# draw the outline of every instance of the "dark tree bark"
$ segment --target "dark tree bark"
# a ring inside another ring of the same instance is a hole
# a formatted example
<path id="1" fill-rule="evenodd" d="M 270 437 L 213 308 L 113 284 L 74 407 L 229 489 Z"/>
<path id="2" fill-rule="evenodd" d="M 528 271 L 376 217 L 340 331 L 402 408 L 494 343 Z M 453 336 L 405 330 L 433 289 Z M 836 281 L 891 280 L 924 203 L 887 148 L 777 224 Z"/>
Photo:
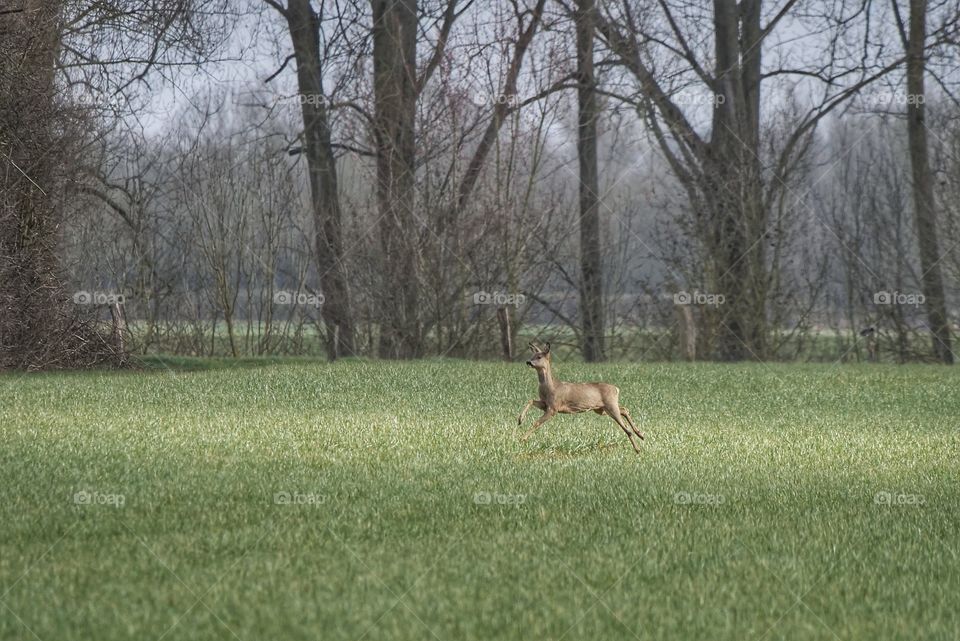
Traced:
<path id="1" fill-rule="evenodd" d="M 582 349 L 585 360 L 589 362 L 603 361 L 605 357 L 604 342 L 603 287 L 601 246 L 601 232 L 597 146 L 597 121 L 599 114 L 594 71 L 593 48 L 595 28 L 595 0 L 579 0 L 576 17 L 578 94 L 578 136 L 581 284 L 580 297 L 580 312 L 582 327 Z"/>
<path id="2" fill-rule="evenodd" d="M 933 352 L 938 360 L 946 364 L 953 364 L 953 358 L 943 282 L 939 263 L 941 259 L 937 236 L 937 224 L 932 175 L 929 163 L 924 97 L 925 93 L 925 52 L 927 0 L 910 0 L 909 32 L 906 43 L 907 61 L 907 93 L 909 98 L 907 108 L 908 140 L 913 182 L 914 220 L 918 239 L 922 286 L 926 302 L 929 326 L 931 331 Z"/>
<path id="3" fill-rule="evenodd" d="M 373 11 L 373 51 L 375 118 L 374 130 L 377 158 L 377 195 L 380 219 L 380 235 L 382 258 L 382 289 L 379 304 L 380 322 L 379 357 L 384 358 L 417 358 L 423 353 L 422 328 L 419 305 L 419 238 L 415 213 L 415 124 L 418 84 L 416 69 L 417 0 L 371 0 Z"/>
<path id="4" fill-rule="evenodd" d="M 312 8 L 309 0 L 291 0 L 284 14 L 288 24 L 297 64 L 297 75 L 304 127 L 304 150 L 307 160 L 314 222 L 318 272 L 325 299 L 322 314 L 327 332 L 327 353 L 330 360 L 355 354 L 354 334 L 355 327 L 344 259 L 344 247 L 342 233 L 342 214 L 338 189 L 338 173 L 332 145 L 328 109 L 322 83 L 322 63 L 319 39 L 319 17 Z"/>

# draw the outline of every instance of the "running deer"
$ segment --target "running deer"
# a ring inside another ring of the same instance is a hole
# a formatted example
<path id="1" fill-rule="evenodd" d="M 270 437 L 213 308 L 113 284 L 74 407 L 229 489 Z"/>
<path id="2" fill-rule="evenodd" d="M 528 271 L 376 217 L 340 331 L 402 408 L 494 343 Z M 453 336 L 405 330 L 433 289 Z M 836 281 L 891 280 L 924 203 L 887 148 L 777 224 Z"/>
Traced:
<path id="1" fill-rule="evenodd" d="M 599 415 L 607 414 L 615 421 L 628 437 L 635 451 L 640 452 L 633 434 L 644 440 L 644 435 L 636 427 L 627 409 L 619 404 L 619 389 L 612 385 L 597 382 L 587 383 L 574 383 L 555 381 L 551 369 L 550 342 L 543 347 L 529 343 L 533 355 L 527 364 L 537 370 L 539 381 L 539 398 L 528 401 L 518 417 L 518 425 L 522 424 L 526 414 L 532 405 L 545 412 L 534 423 L 531 429 L 523 435 L 522 440 L 526 441 L 536 430 L 557 413 L 570 414 L 594 410 Z"/>

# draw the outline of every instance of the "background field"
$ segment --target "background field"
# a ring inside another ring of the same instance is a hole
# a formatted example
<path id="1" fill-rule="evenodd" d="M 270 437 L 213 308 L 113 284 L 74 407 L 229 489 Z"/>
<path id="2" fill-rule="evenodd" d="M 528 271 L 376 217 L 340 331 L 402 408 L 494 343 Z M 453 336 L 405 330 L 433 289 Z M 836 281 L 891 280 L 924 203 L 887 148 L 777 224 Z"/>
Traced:
<path id="1" fill-rule="evenodd" d="M 314 325 L 293 326 L 264 341 L 265 326 L 239 321 L 235 323 L 237 355 L 233 357 L 227 326 L 222 322 L 176 328 L 156 329 L 151 333 L 142 322 L 131 322 L 127 339 L 133 353 L 149 359 L 192 358 L 242 358 L 301 357 L 326 358 L 325 337 Z M 770 340 L 776 347 L 769 361 L 781 362 L 828 363 L 869 361 L 868 339 L 859 335 L 858 330 L 842 330 L 820 327 L 807 329 L 771 331 Z M 608 356 L 615 361 L 686 361 L 680 345 L 679 327 L 671 316 L 664 326 L 620 327 L 605 339 Z M 877 341 L 877 360 L 884 363 L 929 362 L 930 337 L 924 330 L 906 327 L 902 333 L 887 331 L 879 333 Z M 513 342 L 522 355 L 529 341 L 541 341 L 549 335 L 553 350 L 566 361 L 582 360 L 580 336 L 568 327 L 524 322 Z M 458 349 L 448 346 L 449 336 L 440 341 L 434 332 L 426 333 L 424 339 L 430 352 L 453 358 L 496 360 L 502 357 L 495 315 L 491 313 L 484 326 L 490 337 L 485 340 L 475 340 Z M 372 331 L 363 338 L 360 350 L 375 353 L 378 332 Z M 112 331 L 107 310 L 101 310 L 103 332 Z"/>
<path id="2" fill-rule="evenodd" d="M 560 378 L 614 381 L 648 437 L 639 457 L 611 420 L 594 415 L 555 418 L 525 445 L 516 440 L 515 415 L 536 388 L 533 372 L 519 364 L 440 362 L 177 361 L 174 368 L 139 372 L 0 376 L 0 638 L 7 639 L 634 639 L 956 639 L 960 630 L 955 598 L 960 591 L 959 374 L 953 369 L 918 366 L 556 364 Z"/>

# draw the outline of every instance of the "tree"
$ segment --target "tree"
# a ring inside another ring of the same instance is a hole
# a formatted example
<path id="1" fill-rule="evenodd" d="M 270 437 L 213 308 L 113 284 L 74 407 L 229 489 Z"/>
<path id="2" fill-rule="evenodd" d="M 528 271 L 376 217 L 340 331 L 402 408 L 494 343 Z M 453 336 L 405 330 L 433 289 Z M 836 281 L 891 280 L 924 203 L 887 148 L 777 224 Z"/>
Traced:
<path id="1" fill-rule="evenodd" d="M 57 231 L 60 221 L 61 194 L 70 170 L 68 159 L 77 152 L 78 124 L 63 117 L 57 99 L 56 65 L 61 45 L 61 3 L 49 0 L 27 1 L 22 10 L 0 14 L 0 194 L 0 368 L 41 369 L 121 363 L 122 348 L 100 334 L 91 313 L 72 305 L 60 274 L 57 253 Z"/>
<path id="2" fill-rule="evenodd" d="M 944 287 L 940 266 L 941 257 L 937 236 L 937 216 L 934 198 L 934 181 L 930 166 L 925 115 L 925 73 L 927 0 L 909 0 L 909 33 L 905 33 L 895 0 L 893 5 L 906 55 L 907 97 L 907 127 L 913 184 L 914 220 L 918 241 L 922 288 L 925 299 L 934 355 L 941 363 L 952 364 L 954 359 L 951 347 L 951 340 Z"/>
<path id="3" fill-rule="evenodd" d="M 266 1 L 285 18 L 290 34 L 297 66 L 297 77 L 303 121 L 303 148 L 307 161 L 314 224 L 318 271 L 325 298 L 322 313 L 327 332 L 327 353 L 330 360 L 355 353 L 355 326 L 344 258 L 343 227 L 338 181 L 337 163 L 333 148 L 328 106 L 323 85 L 323 60 L 320 45 L 320 17 L 312 8 L 309 0 L 290 0 L 286 8 L 272 0 Z"/>
<path id="4" fill-rule="evenodd" d="M 57 230 L 81 164 L 83 147 L 98 130 L 96 115 L 71 100 L 74 89 L 95 91 L 101 99 L 108 95 L 118 103 L 133 93 L 152 71 L 199 63 L 220 40 L 221 30 L 206 28 L 224 16 L 222 0 L 199 7 L 189 0 L 163 0 L 144 6 L 119 0 L 91 3 L 26 0 L 19 8 L 0 10 L 0 153 L 3 169 L 0 176 L 0 366 L 30 369 L 89 366 L 123 361 L 122 347 L 101 336 L 93 310 L 72 306 L 60 273 Z"/>
<path id="5" fill-rule="evenodd" d="M 636 84 L 636 92 L 619 98 L 638 109 L 684 191 L 692 217 L 689 230 L 702 250 L 705 287 L 726 299 L 723 305 L 703 309 L 710 335 L 716 334 L 716 357 L 722 360 L 763 359 L 769 355 L 768 305 L 777 274 L 767 254 L 771 239 L 770 212 L 788 191 L 789 179 L 808 148 L 817 124 L 867 85 L 902 65 L 902 58 L 886 63 L 882 47 L 863 37 L 860 51 L 848 52 L 837 44 L 865 25 L 842 11 L 836 14 L 826 7 L 822 13 L 794 10 L 797 0 L 788 0 L 763 25 L 761 0 L 744 0 L 738 3 L 715 0 L 710 15 L 696 4 L 675 5 L 658 0 L 637 19 L 634 0 L 622 0 L 620 15 L 611 15 L 612 3 L 598 19 L 596 28 L 603 41 Z M 778 149 L 769 150 L 762 143 L 760 89 L 782 78 L 802 79 L 817 90 L 811 90 L 812 104 L 804 113 L 792 114 Z M 767 42 L 786 17 L 821 23 L 818 29 L 807 29 L 828 41 L 818 65 L 798 68 L 782 59 L 764 70 L 762 60 Z M 695 115 L 688 109 L 692 86 L 708 91 L 713 103 L 708 134 L 700 131 Z M 710 35 L 704 38 L 699 25 L 710 24 Z M 665 75 L 656 71 L 665 68 L 677 71 Z"/>
<path id="6" fill-rule="evenodd" d="M 576 19 L 578 75 L 578 135 L 581 275 L 580 312 L 582 327 L 582 349 L 585 360 L 592 362 L 604 360 L 603 276 L 601 254 L 601 231 L 597 149 L 597 121 L 599 113 L 594 73 L 593 49 L 595 12 L 594 0 L 578 0 L 578 9 Z"/>
<path id="7" fill-rule="evenodd" d="M 380 220 L 380 240 L 382 256 L 382 289 L 379 302 L 380 320 L 379 355 L 383 358 L 415 358 L 422 354 L 422 330 L 420 318 L 419 259 L 415 189 L 415 126 L 418 91 L 417 82 L 416 53 L 418 16 L 416 0 L 371 0 L 373 11 L 374 134 L 376 151 L 376 186 Z"/>

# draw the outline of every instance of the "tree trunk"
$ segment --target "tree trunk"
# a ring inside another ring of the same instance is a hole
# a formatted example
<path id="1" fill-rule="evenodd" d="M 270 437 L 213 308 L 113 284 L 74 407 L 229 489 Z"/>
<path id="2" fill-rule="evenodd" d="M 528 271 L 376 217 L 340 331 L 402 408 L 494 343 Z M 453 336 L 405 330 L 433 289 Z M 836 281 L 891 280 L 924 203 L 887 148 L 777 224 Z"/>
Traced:
<path id="1" fill-rule="evenodd" d="M 510 362 L 513 360 L 513 353 L 512 326 L 510 316 L 509 307 L 502 306 L 497 308 L 497 316 L 500 333 L 502 354 L 505 361 Z"/>
<path id="2" fill-rule="evenodd" d="M 927 134 L 925 123 L 924 86 L 927 0 L 910 0 L 909 33 L 907 44 L 907 93 L 909 98 L 907 108 L 908 140 L 913 182 L 914 218 L 918 240 L 922 277 L 922 285 L 927 307 L 928 321 L 932 336 L 933 351 L 937 359 L 946 364 L 953 364 L 953 358 L 943 282 L 939 264 L 941 257 L 938 246 L 936 214 L 933 187 L 933 181 L 929 164 Z"/>
<path id="3" fill-rule="evenodd" d="M 321 310 L 327 333 L 326 351 L 330 360 L 355 354 L 354 332 L 355 328 L 344 258 L 342 231 L 342 214 L 339 197 L 337 168 L 332 146 L 327 104 L 322 85 L 321 54 L 319 40 L 319 19 L 307 0 L 290 0 L 286 16 L 297 63 L 297 73 L 304 128 L 304 149 L 307 160 L 314 222 L 318 272 L 325 300 Z"/>
<path id="4" fill-rule="evenodd" d="M 416 358 L 422 354 L 422 331 L 419 306 L 419 237 L 414 213 L 415 201 L 415 124 L 417 97 L 416 54 L 417 0 L 371 0 L 373 9 L 373 49 L 375 120 L 374 128 L 377 157 L 377 193 L 380 221 L 380 237 L 382 256 L 382 291 L 379 303 L 380 319 L 379 354 L 381 358 Z"/>
<path id="5" fill-rule="evenodd" d="M 582 329 L 582 352 L 587 363 L 605 360 L 604 337 L 603 286 L 597 146 L 597 122 L 599 110 L 596 93 L 593 54 L 593 46 L 595 27 L 595 9 L 594 0 L 578 0 L 576 23 L 578 94 L 578 138 L 581 278 L 580 305 Z"/>
<path id="6" fill-rule="evenodd" d="M 766 209 L 764 205 L 759 156 L 759 96 L 761 61 L 760 28 L 761 0 L 745 0 L 739 4 L 720 0 L 714 0 L 714 17 L 716 65 L 716 95 L 711 139 L 707 150 L 708 164 L 702 193 L 710 217 L 703 231 L 711 261 L 707 280 L 714 293 L 723 295 L 724 305 L 706 311 L 716 325 L 718 358 L 731 361 L 766 357 L 766 307 L 767 273 L 765 258 Z"/>
<path id="7" fill-rule="evenodd" d="M 679 330 L 680 346 L 682 355 L 685 360 L 691 362 L 696 361 L 697 328 L 691 305 L 675 305 Z"/>

